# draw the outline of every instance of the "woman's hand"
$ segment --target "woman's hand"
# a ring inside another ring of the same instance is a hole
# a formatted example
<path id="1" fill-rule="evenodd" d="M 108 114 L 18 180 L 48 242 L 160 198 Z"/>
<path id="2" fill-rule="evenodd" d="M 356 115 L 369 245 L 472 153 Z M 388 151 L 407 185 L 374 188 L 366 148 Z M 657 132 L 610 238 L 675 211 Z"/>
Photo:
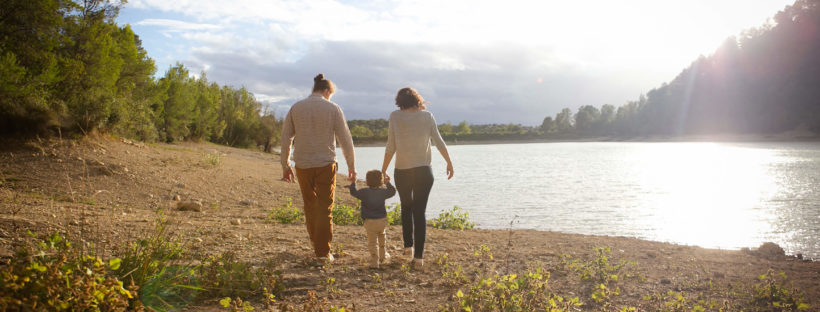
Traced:
<path id="1" fill-rule="evenodd" d="M 454 174 L 453 166 L 452 163 L 449 163 L 447 164 L 446 173 L 448 177 L 448 180 L 452 178 Z"/>

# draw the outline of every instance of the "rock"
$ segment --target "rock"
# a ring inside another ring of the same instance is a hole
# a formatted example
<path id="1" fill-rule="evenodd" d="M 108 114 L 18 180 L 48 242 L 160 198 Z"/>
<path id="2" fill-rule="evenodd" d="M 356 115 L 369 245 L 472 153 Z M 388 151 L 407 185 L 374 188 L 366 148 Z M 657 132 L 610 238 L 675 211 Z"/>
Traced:
<path id="1" fill-rule="evenodd" d="M 770 258 L 775 258 L 785 256 L 785 251 L 781 247 L 774 243 L 770 242 L 765 242 L 757 249 L 757 254 L 763 257 Z"/>
<path id="2" fill-rule="evenodd" d="M 241 220 L 239 219 L 233 219 L 235 220 L 231 220 L 231 224 L 234 225 L 241 225 Z"/>
<path id="3" fill-rule="evenodd" d="M 246 206 L 252 206 L 256 205 L 256 203 L 255 201 L 250 199 L 246 199 L 241 201 L 240 204 Z"/>
<path id="4" fill-rule="evenodd" d="M 671 284 L 671 280 L 664 278 L 660 280 L 660 283 L 666 285 Z"/>
<path id="5" fill-rule="evenodd" d="M 180 188 L 185 188 L 186 186 L 186 185 L 182 183 L 179 183 L 175 185 Z"/>
<path id="6" fill-rule="evenodd" d="M 716 272 L 712 275 L 716 278 L 724 278 L 725 276 L 725 274 L 718 272 Z"/>
<path id="7" fill-rule="evenodd" d="M 173 198 L 174 201 L 180 201 L 181 199 L 180 195 L 174 195 Z"/>
<path id="8" fill-rule="evenodd" d="M 177 210 L 184 211 L 188 211 L 201 212 L 202 210 L 202 206 L 201 202 L 197 201 L 180 201 L 176 203 L 177 209 Z"/>
<path id="9" fill-rule="evenodd" d="M 80 225 L 78 224 L 80 223 L 76 220 L 73 220 L 69 222 L 69 225 L 76 226 Z"/>

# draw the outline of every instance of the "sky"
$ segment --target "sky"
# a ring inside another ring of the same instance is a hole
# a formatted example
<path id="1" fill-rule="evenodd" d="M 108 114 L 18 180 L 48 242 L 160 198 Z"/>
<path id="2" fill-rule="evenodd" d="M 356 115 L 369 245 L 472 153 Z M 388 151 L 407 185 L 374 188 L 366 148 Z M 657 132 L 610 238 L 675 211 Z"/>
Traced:
<path id="1" fill-rule="evenodd" d="M 238 88 L 245 87 L 278 116 L 284 116 L 289 106 L 310 94 L 314 76 L 321 72 L 338 86 L 332 100 L 341 106 L 348 120 L 385 118 L 396 108 L 394 98 L 399 88 L 414 87 L 425 98 L 438 123 L 467 121 L 472 124 L 505 123 L 539 125 L 545 116 L 553 116 L 565 106 L 575 112 L 581 105 L 622 105 L 671 80 L 700 55 L 709 56 L 727 38 L 763 24 L 794 0 L 623 0 L 551 1 L 416 0 L 404 1 L 370 0 L 359 1 L 321 0 L 281 1 L 273 0 L 128 0 L 117 20 L 121 26 L 129 23 L 156 64 L 159 77 L 178 61 L 198 77 L 203 71 L 209 81 Z"/>

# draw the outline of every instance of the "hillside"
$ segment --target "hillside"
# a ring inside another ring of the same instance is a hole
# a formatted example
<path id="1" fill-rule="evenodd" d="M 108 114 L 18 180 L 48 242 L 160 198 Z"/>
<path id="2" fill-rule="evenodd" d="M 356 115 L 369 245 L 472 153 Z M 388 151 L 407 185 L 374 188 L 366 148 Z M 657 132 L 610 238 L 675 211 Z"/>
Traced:
<path id="1" fill-rule="evenodd" d="M 461 290 L 464 300 L 480 310 L 482 297 L 499 299 L 500 293 L 517 294 L 511 282 L 517 280 L 518 289 L 535 290 L 542 298 L 578 298 L 580 305 L 571 310 L 618 310 L 623 307 L 635 307 L 639 311 L 689 311 L 699 305 L 713 311 L 725 306 L 732 310 L 765 310 L 765 292 L 754 287 L 782 286 L 790 297 L 795 289 L 812 310 L 820 309 L 820 264 L 761 252 L 713 250 L 619 237 L 604 237 L 521 230 L 429 230 L 425 272 L 409 270 L 405 265 L 408 259 L 400 254 L 400 226 L 388 227 L 388 245 L 394 261 L 382 269 L 365 269 L 364 232 L 360 226 L 336 226 L 333 249 L 338 261 L 326 266 L 314 266 L 304 225 L 278 223 L 268 218 L 270 210 L 293 200 L 294 207 L 302 207 L 297 185 L 280 182 L 281 170 L 276 155 L 209 144 L 142 144 L 122 139 L 100 138 L 77 141 L 3 142 L 0 148 L 0 251 L 3 270 L 14 260 L 14 250 L 33 240 L 26 231 L 42 234 L 58 232 L 78 246 L 83 246 L 105 259 L 122 256 L 125 245 L 151 235 L 160 212 L 166 216 L 169 231 L 181 239 L 187 251 L 179 262 L 194 266 L 207 262 L 208 257 L 234 252 L 237 263 L 253 268 L 271 264 L 282 273 L 277 303 L 302 309 L 311 291 L 328 301 L 314 300 L 311 307 L 343 306 L 360 311 L 427 311 L 457 307 L 456 294 Z M 199 296 L 186 310 L 222 310 L 218 302 L 224 295 Z M 201 212 L 177 211 L 173 200 L 178 195 L 181 200 L 200 199 L 204 205 Z M 258 311 L 266 308 L 259 293 L 244 296 Z M 786 278 L 758 279 L 769 271 L 785 273 Z M 343 203 L 354 204 L 353 198 L 341 191 L 336 192 Z M 548 275 L 524 277 L 528 271 L 536 272 L 539 267 Z M 609 247 L 597 254 L 595 247 Z M 505 280 L 505 274 L 518 274 Z M 482 278 L 492 282 L 476 283 Z"/>

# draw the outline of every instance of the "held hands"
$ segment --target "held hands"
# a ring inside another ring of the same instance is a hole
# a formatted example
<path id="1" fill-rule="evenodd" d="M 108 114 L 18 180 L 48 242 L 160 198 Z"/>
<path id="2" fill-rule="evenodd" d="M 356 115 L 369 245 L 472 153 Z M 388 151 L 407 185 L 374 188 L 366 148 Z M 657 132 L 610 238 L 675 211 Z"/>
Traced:
<path id="1" fill-rule="evenodd" d="M 447 165 L 446 172 L 448 179 L 448 180 L 452 178 L 454 174 L 454 171 L 452 163 L 448 163 Z"/>
<path id="2" fill-rule="evenodd" d="M 352 169 L 352 168 L 347 171 L 349 171 L 348 175 L 348 179 L 351 183 L 355 183 L 357 175 L 355 169 Z"/>
<path id="3" fill-rule="evenodd" d="M 283 169 L 283 174 L 282 181 L 290 183 L 293 183 L 295 179 L 294 178 L 294 174 L 292 168 L 288 168 L 284 170 Z"/>
<path id="4" fill-rule="evenodd" d="M 383 180 L 385 184 L 387 184 L 391 182 L 391 178 L 386 174 L 383 174 Z"/>

